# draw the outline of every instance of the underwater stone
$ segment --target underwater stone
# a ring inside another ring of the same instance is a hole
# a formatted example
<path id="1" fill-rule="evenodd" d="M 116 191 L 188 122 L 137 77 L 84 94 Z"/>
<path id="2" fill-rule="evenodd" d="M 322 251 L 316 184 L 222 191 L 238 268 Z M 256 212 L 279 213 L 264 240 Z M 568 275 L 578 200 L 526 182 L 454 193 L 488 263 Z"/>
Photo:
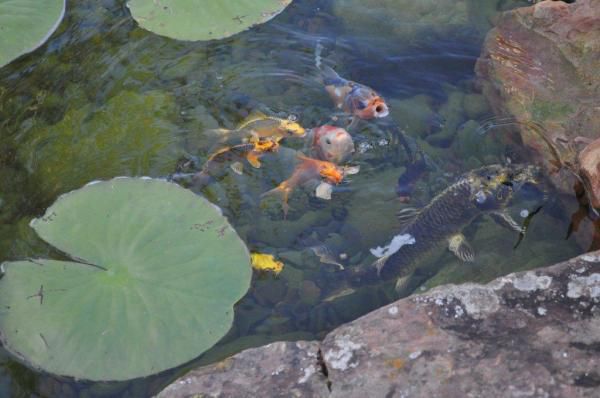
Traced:
<path id="1" fill-rule="evenodd" d="M 158 91 L 152 91 L 141 94 L 126 91 L 122 91 L 98 108 L 89 104 L 67 111 L 62 120 L 54 125 L 35 127 L 28 132 L 27 137 L 19 147 L 17 154 L 19 161 L 26 165 L 36 189 L 47 200 L 53 199 L 59 194 L 79 187 L 92 180 L 111 178 L 118 175 L 141 176 L 165 176 L 173 171 L 180 152 L 178 140 L 178 127 L 171 121 L 176 119 L 175 99 L 169 94 Z"/>

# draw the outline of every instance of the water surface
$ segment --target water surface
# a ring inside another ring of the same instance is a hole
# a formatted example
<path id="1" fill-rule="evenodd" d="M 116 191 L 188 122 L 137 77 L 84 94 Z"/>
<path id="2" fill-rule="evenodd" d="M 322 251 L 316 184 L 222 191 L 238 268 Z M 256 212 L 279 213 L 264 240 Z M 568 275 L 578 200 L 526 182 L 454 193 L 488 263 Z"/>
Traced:
<path id="1" fill-rule="evenodd" d="M 178 42 L 138 29 L 121 0 L 71 2 L 64 23 L 44 47 L 0 70 L 0 261 L 30 257 L 58 256 L 27 227 L 31 218 L 38 216 L 60 195 L 93 180 L 122 175 L 164 177 L 174 172 L 182 159 L 205 160 L 210 151 L 204 131 L 215 127 L 232 128 L 256 108 L 283 117 L 293 115 L 307 128 L 329 123 L 335 110 L 316 78 L 313 53 L 318 40 L 324 46 L 323 60 L 347 78 L 372 86 L 390 103 L 392 123 L 362 123 L 353 134 L 359 149 L 351 162 L 361 166 L 361 172 L 335 192 L 332 201 L 319 200 L 300 190 L 293 194 L 288 220 L 284 220 L 278 200 L 261 200 L 260 195 L 289 176 L 292 159 L 304 143 L 288 141 L 280 156 L 265 157 L 263 169 L 240 176 L 230 173 L 201 193 L 220 206 L 251 249 L 277 254 L 287 265 L 279 277 L 256 276 L 250 290 L 237 306 L 234 327 L 219 345 L 194 362 L 173 371 L 129 383 L 109 385 L 58 380 L 25 368 L 1 352 L 0 387 L 1 396 L 147 396 L 192 366 L 210 362 L 247 347 L 284 339 L 316 339 L 336 327 L 394 299 L 376 288 L 330 302 L 324 300 L 336 291 L 336 266 L 321 263 L 307 246 L 321 241 L 345 255 L 344 266 L 366 265 L 373 260 L 368 249 L 387 243 L 399 228 L 394 215 L 402 206 L 394 189 L 408 157 L 394 142 L 394 130 L 412 136 L 440 168 L 423 176 L 417 185 L 412 206 L 424 205 L 465 171 L 487 164 L 526 161 L 528 156 L 511 140 L 511 129 L 498 130 L 483 136 L 476 134 L 478 124 L 492 113 L 478 89 L 473 70 L 486 32 L 497 11 L 528 4 L 524 1 L 494 1 L 439 2 L 446 7 L 467 3 L 466 11 L 448 10 L 448 15 L 464 15 L 456 20 L 415 16 L 411 23 L 387 17 L 376 1 L 351 2 L 298 0 L 272 22 L 222 41 L 205 43 Z M 570 214 L 577 206 L 574 199 L 562 198 L 534 219 L 524 242 L 514 250 L 515 236 L 483 217 L 463 231 L 478 255 L 475 264 L 462 264 L 449 253 L 434 261 L 430 278 L 419 290 L 445 283 L 486 282 L 500 275 L 561 261 L 581 251 L 574 241 L 565 239 Z M 517 218 L 521 210 L 535 207 L 535 198 L 519 201 L 509 211 Z"/>

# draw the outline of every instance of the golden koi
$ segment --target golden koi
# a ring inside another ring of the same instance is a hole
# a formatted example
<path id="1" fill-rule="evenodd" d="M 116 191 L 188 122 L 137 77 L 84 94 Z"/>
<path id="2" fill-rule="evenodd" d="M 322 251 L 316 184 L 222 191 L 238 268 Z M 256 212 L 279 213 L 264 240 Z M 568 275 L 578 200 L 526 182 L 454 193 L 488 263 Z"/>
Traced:
<path id="1" fill-rule="evenodd" d="M 260 112 L 254 112 L 247 118 L 234 130 L 221 129 L 217 130 L 222 136 L 220 142 L 224 144 L 255 142 L 267 139 L 274 140 L 278 142 L 287 137 L 304 137 L 306 133 L 305 129 L 298 123 L 294 120 L 284 119 L 266 115 Z"/>

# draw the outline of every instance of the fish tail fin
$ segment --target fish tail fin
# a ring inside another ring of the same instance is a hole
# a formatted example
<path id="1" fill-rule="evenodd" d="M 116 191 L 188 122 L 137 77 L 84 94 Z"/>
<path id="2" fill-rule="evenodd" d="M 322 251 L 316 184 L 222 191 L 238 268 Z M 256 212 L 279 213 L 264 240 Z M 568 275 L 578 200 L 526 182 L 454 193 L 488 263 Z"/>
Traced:
<path id="1" fill-rule="evenodd" d="M 207 186 L 214 182 L 214 178 L 208 173 L 204 171 L 200 171 L 192 176 L 192 183 L 194 188 L 198 190 L 202 190 L 203 189 Z"/>
<path id="2" fill-rule="evenodd" d="M 290 190 L 281 184 L 273 189 L 266 192 L 261 195 L 261 198 L 264 198 L 268 196 L 280 196 L 282 201 L 282 207 L 284 215 L 284 219 L 287 219 L 287 215 L 289 210 L 288 202 Z"/>

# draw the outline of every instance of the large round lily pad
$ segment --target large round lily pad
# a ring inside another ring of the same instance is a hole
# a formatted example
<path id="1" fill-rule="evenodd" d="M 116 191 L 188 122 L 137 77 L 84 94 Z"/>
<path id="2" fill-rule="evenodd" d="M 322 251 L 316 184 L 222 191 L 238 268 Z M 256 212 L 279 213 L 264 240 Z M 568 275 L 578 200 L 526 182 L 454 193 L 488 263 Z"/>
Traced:
<path id="1" fill-rule="evenodd" d="M 267 22 L 286 8 L 293 0 L 152 0 L 129 0 L 128 5 L 133 17 L 141 27 L 157 34 L 181 40 L 208 40 L 224 38 L 245 30 L 257 24 Z"/>
<path id="2" fill-rule="evenodd" d="M 0 0 L 0 68 L 20 56 L 36 49 L 42 45 L 56 29 L 64 16 L 66 0 Z"/>
<path id="3" fill-rule="evenodd" d="M 42 239 L 72 257 L 72 262 L 41 259 L 3 263 L 4 276 L 0 281 L 0 330 L 3 345 L 24 362 L 51 373 L 89 380 L 124 380 L 153 374 L 191 360 L 215 344 L 231 328 L 234 305 L 247 291 L 251 275 L 250 258 L 246 247 L 216 206 L 189 191 L 169 182 L 145 178 L 117 178 L 109 181 L 94 183 L 62 196 L 48 209 L 43 217 L 32 220 L 31 225 Z"/>

